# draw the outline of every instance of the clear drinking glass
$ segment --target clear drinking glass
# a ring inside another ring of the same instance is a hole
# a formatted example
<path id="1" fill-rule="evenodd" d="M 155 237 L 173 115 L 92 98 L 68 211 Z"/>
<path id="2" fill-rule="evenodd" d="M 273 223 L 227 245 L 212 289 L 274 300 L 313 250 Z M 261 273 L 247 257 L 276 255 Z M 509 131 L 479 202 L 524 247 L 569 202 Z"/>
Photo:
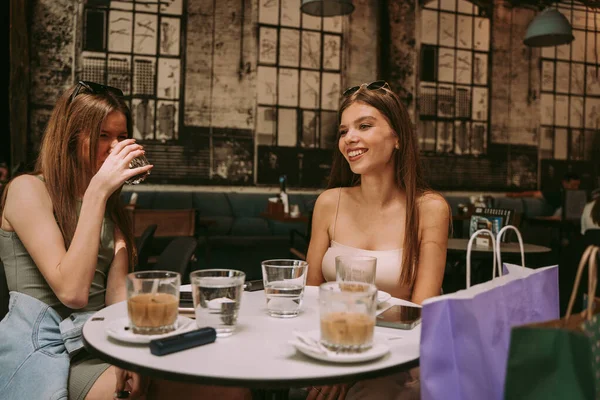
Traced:
<path id="1" fill-rule="evenodd" d="M 148 160 L 144 154 L 135 158 L 130 162 L 129 167 L 131 169 L 145 166 L 150 164 Z M 148 171 L 134 176 L 125 181 L 126 184 L 131 185 L 136 185 L 140 183 L 145 180 L 148 175 L 150 175 L 150 171 Z"/>
<path id="2" fill-rule="evenodd" d="M 197 326 L 200 328 L 205 327 L 211 327 L 215 328 L 218 337 L 226 337 L 231 335 L 235 331 L 245 278 L 245 273 L 240 271 L 227 269 L 209 269 L 193 271 L 190 275 L 195 313 Z"/>
<path id="3" fill-rule="evenodd" d="M 377 258 L 369 256 L 359 256 L 343 255 L 335 257 L 336 267 L 336 281 L 355 281 L 368 283 L 374 285 L 376 280 L 376 272 Z"/>
<path id="4" fill-rule="evenodd" d="M 328 348 L 336 351 L 359 352 L 366 350 L 372 347 L 377 305 L 376 296 L 377 290 L 374 285 L 362 282 L 348 281 L 346 282 L 329 282 L 321 285 L 319 291 L 320 323 L 320 333 L 321 343 Z"/>
<path id="5" fill-rule="evenodd" d="M 178 315 L 178 309 L 181 281 L 179 273 L 168 271 L 144 271 L 129 273 L 126 281 L 127 291 L 127 306 L 131 329 L 137 334 L 145 334 L 150 335 L 167 333 L 176 329 L 176 322 Z"/>
<path id="6" fill-rule="evenodd" d="M 261 262 L 263 280 L 268 312 L 270 316 L 281 318 L 292 318 L 297 316 L 300 312 L 307 275 L 308 263 L 300 260 L 286 259 L 275 259 Z"/>

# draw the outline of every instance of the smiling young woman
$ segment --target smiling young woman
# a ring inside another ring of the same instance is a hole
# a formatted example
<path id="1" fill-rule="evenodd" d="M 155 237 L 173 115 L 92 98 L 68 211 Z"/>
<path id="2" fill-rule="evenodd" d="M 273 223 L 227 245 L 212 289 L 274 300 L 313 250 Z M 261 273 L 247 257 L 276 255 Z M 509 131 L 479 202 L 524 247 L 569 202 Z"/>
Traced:
<path id="1" fill-rule="evenodd" d="M 338 149 L 334 151 L 333 164 L 328 189 L 318 197 L 313 213 L 312 232 L 307 257 L 309 265 L 307 285 L 319 285 L 325 281 L 335 280 L 335 258 L 339 255 L 368 255 L 377 257 L 376 286 L 394 296 L 420 304 L 423 300 L 440 294 L 443 279 L 450 222 L 450 207 L 441 195 L 429 189 L 423 178 L 419 162 L 419 147 L 408 113 L 396 94 L 392 92 L 386 82 L 378 81 L 346 89 L 339 111 L 339 130 Z M 308 400 L 317 395 L 332 394 L 334 398 L 341 393 L 351 399 L 376 398 L 418 398 L 418 381 L 405 372 L 388 377 L 358 382 L 350 387 L 317 387 L 318 391 L 309 391 Z"/>

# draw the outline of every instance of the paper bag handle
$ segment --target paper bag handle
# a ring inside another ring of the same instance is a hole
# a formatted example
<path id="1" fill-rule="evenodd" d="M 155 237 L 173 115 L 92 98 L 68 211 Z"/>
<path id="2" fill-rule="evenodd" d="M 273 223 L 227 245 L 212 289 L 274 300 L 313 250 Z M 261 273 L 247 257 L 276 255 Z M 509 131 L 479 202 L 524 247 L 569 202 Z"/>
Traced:
<path id="1" fill-rule="evenodd" d="M 488 233 L 490 237 L 492 242 L 493 262 L 493 274 L 492 278 L 496 277 L 495 276 L 496 266 L 496 257 L 495 253 L 496 249 L 496 241 L 494 235 L 492 231 L 488 229 L 480 229 L 473 233 L 470 238 L 467 246 L 466 263 L 466 289 L 470 288 L 471 284 L 471 254 L 473 242 L 478 235 L 482 233 Z"/>
<path id="2" fill-rule="evenodd" d="M 516 227 L 512 225 L 508 225 L 499 230 L 496 240 L 496 254 L 498 262 L 497 264 L 499 269 L 499 276 L 502 276 L 502 272 L 501 249 L 501 241 L 504 234 L 507 230 L 512 230 L 516 233 L 520 248 L 521 257 L 521 261 L 522 267 L 526 267 L 525 266 L 524 245 L 520 231 Z M 493 276 L 495 276 L 495 270 Z"/>
<path id="3" fill-rule="evenodd" d="M 580 283 L 583 271 L 587 265 L 589 269 L 588 296 L 588 302 L 586 310 L 588 320 L 591 319 L 593 306 L 595 295 L 595 290 L 597 285 L 596 260 L 598 251 L 600 248 L 596 246 L 590 245 L 586 249 L 581 257 L 577 272 L 575 281 L 564 320 L 566 323 L 570 317 Z"/>

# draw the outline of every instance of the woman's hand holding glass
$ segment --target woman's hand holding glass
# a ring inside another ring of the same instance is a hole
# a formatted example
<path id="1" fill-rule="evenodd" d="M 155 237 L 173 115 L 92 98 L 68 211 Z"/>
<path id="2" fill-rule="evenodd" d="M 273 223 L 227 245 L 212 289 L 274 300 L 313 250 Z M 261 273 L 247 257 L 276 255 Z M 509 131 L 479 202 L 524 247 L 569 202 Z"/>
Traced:
<path id="1" fill-rule="evenodd" d="M 94 175 L 93 180 L 100 190 L 109 196 L 129 179 L 136 175 L 145 173 L 154 167 L 152 165 L 147 165 L 136 168 L 130 168 L 129 165 L 133 159 L 142 155 L 145 153 L 142 146 L 135 143 L 135 139 L 128 139 L 120 142 L 115 145 L 96 174 Z"/>

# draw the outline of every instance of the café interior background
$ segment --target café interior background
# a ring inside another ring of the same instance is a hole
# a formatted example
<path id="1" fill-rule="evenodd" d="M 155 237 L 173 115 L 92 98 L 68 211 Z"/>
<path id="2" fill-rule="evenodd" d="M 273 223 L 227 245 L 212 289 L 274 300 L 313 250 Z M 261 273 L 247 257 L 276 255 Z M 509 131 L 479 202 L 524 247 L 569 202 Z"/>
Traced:
<path id="1" fill-rule="evenodd" d="M 33 164 L 45 125 L 59 93 L 78 80 L 92 80 L 121 88 L 131 104 L 135 127 L 134 136 L 143 143 L 154 168 L 148 184 L 277 186 L 279 174 L 286 174 L 289 187 L 316 189 L 325 187 L 337 134 L 336 115 L 340 92 L 346 87 L 385 78 L 406 104 L 419 137 L 427 179 L 435 189 L 495 191 L 536 189 L 553 168 L 572 167 L 588 178 L 597 176 L 600 151 L 600 70 L 600 11 L 575 2 L 553 3 L 570 21 L 575 39 L 569 46 L 530 48 L 522 43 L 528 26 L 543 6 L 535 0 L 482 0 L 476 4 L 463 0 L 437 0 L 421 3 L 411 0 L 352 0 L 356 8 L 351 15 L 323 19 L 300 13 L 300 0 L 86 0 L 11 0 L 11 14 L 5 18 L 5 34 L 10 23 L 10 108 L 7 116 L 10 142 L 0 154 L 7 161 L 12 145 L 10 164 Z"/>

